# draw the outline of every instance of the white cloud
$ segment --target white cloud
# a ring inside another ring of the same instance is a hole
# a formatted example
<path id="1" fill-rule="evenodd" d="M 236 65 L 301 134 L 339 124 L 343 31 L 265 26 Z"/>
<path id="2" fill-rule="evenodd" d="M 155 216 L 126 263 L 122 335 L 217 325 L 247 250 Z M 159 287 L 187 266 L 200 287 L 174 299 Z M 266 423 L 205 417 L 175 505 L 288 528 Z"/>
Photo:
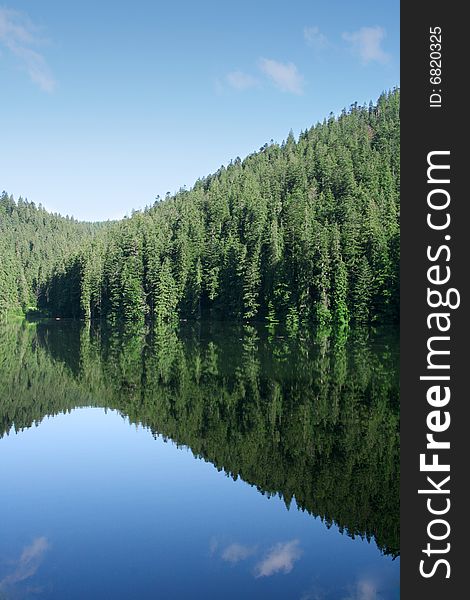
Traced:
<path id="1" fill-rule="evenodd" d="M 40 537 L 35 539 L 34 539 L 32 543 L 24 548 L 20 557 L 16 562 L 16 566 L 12 573 L 3 578 L 0 582 L 0 591 L 8 587 L 32 577 L 38 569 L 44 557 L 44 555 L 49 548 L 49 544 L 46 537 Z"/>
<path id="2" fill-rule="evenodd" d="M 364 579 L 359 581 L 355 584 L 354 588 L 351 594 L 343 600 L 380 600 L 378 593 L 376 584 L 372 580 Z"/>
<path id="3" fill-rule="evenodd" d="M 270 576 L 281 571 L 287 574 L 292 571 L 295 561 L 299 559 L 302 553 L 302 552 L 299 546 L 299 540 L 295 540 L 283 543 L 278 543 L 273 547 L 271 549 L 263 560 L 258 563 L 255 568 L 255 577 L 263 577 Z"/>
<path id="4" fill-rule="evenodd" d="M 241 71 L 234 71 L 227 74 L 226 79 L 229 85 L 234 88 L 241 91 L 247 89 L 259 86 L 259 81 L 254 77 Z"/>
<path id="5" fill-rule="evenodd" d="M 311 27 L 304 27 L 304 38 L 308 45 L 312 46 L 316 50 L 320 50 L 326 48 L 329 44 L 326 35 L 321 32 L 318 26 Z"/>
<path id="6" fill-rule="evenodd" d="M 50 70 L 44 57 L 30 46 L 38 46 L 42 42 L 37 35 L 37 27 L 23 14 L 13 10 L 0 7 L 0 44 L 9 50 L 18 60 L 22 67 L 28 74 L 31 80 L 40 87 L 43 91 L 52 92 L 56 86 L 56 82 Z"/>
<path id="7" fill-rule="evenodd" d="M 385 52 L 382 47 L 382 42 L 387 34 L 382 27 L 377 26 L 373 27 L 363 27 L 357 31 L 350 33 L 346 32 L 342 34 L 343 39 L 350 42 L 353 52 L 357 54 L 365 64 L 369 63 L 374 61 L 383 64 L 387 63 L 390 59 L 390 55 Z"/>
<path id="8" fill-rule="evenodd" d="M 247 546 L 237 543 L 232 543 L 223 551 L 222 555 L 222 559 L 227 562 L 236 563 L 249 557 L 253 555 L 256 551 L 256 546 Z"/>
<path id="9" fill-rule="evenodd" d="M 295 64 L 291 63 L 283 63 L 270 59 L 262 58 L 257 62 L 260 69 L 267 77 L 271 79 L 276 86 L 283 91 L 298 94 L 303 94 L 303 83 L 304 81 Z"/>

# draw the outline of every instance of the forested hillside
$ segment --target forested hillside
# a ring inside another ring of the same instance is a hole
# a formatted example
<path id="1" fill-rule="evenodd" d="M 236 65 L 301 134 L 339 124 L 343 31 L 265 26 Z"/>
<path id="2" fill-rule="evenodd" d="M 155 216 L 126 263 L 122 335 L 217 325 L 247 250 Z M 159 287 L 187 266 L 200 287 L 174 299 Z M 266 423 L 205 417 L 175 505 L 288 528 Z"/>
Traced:
<path id="1" fill-rule="evenodd" d="M 21 313 L 38 307 L 40 295 L 47 287 L 47 283 L 60 272 L 65 272 L 71 256 L 77 253 L 78 248 L 86 246 L 97 231 L 102 228 L 100 224 L 81 223 L 71 218 L 49 213 L 43 208 L 20 198 L 16 201 L 4 191 L 0 198 L 0 315 L 8 311 Z"/>
<path id="2" fill-rule="evenodd" d="M 319 324 L 397 320 L 399 304 L 399 90 L 382 95 L 375 106 L 353 106 L 337 118 L 332 117 L 301 133 L 297 141 L 291 133 L 284 144 L 270 143 L 242 161 L 238 158 L 212 175 L 197 181 L 191 190 L 183 190 L 122 221 L 99 228 L 50 215 L 29 205 L 15 205 L 4 195 L 1 210 L 2 256 L 6 256 L 0 272 L 0 310 L 31 303 L 55 316 L 134 321 L 149 318 L 159 322 L 170 321 L 177 317 L 194 318 L 207 314 L 230 319 L 281 321 L 294 328 L 304 321 Z"/>

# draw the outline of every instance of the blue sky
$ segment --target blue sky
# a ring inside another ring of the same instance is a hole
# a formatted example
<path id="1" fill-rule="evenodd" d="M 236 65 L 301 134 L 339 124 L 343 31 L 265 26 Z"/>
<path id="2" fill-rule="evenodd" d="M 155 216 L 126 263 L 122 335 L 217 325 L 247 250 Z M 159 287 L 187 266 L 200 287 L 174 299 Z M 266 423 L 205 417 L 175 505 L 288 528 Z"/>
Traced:
<path id="1" fill-rule="evenodd" d="M 380 93 L 399 84 L 399 1 L 390 1 L 239 1 L 230 3 L 203 0 L 163 2 L 157 0 L 64 2 L 60 0 L 0 0 L 0 189 L 44 205 L 48 209 L 88 220 L 115 219 L 152 203 L 156 196 L 187 186 L 238 156 L 243 157 L 272 139 L 281 142 L 292 128 L 295 134 L 356 101 L 360 103 L 376 100 Z"/>

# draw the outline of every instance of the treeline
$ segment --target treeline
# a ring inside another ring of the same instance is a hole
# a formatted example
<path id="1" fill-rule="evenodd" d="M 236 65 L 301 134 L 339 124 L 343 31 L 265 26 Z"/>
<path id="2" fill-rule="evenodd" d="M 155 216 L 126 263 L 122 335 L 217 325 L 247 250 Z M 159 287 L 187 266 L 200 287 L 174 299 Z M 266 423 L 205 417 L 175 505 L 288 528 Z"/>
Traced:
<path id="1" fill-rule="evenodd" d="M 0 323 L 0 437 L 38 424 L 47 416 L 70 411 L 78 406 L 90 406 L 92 402 L 84 387 L 71 376 L 70 365 L 63 362 L 51 360 L 51 356 L 47 349 L 38 341 L 36 325 L 24 320 L 19 325 Z"/>
<path id="2" fill-rule="evenodd" d="M 4 191 L 0 198 L 0 317 L 7 312 L 25 313 L 29 310 L 37 309 L 41 302 L 40 298 L 52 278 L 67 271 L 72 256 L 76 254 L 77 248 L 86 246 L 88 242 L 102 226 L 100 224 L 80 223 L 72 218 L 49 213 L 41 206 L 20 198 L 16 201 Z"/>
<path id="3" fill-rule="evenodd" d="M 78 251 L 70 253 L 66 265 L 52 270 L 48 279 L 41 278 L 37 296 L 38 306 L 55 316 L 93 318 L 133 322 L 149 318 L 158 323 L 210 315 L 228 319 L 281 321 L 295 328 L 301 323 L 314 322 L 320 324 L 397 320 L 399 305 L 399 90 L 381 95 L 376 105 L 353 106 L 338 117 L 332 117 L 301 133 L 297 141 L 291 133 L 283 144 L 269 143 L 242 161 L 238 158 L 212 175 L 197 181 L 191 190 L 182 190 L 119 222 L 103 229 L 98 236 L 85 236 Z"/>
<path id="4" fill-rule="evenodd" d="M 294 499 L 299 508 L 323 519 L 328 525 L 337 524 L 346 534 L 374 539 L 383 553 L 399 554 L 399 420 L 397 339 L 387 339 L 373 345 L 363 331 L 353 331 L 347 343 L 344 339 L 330 340 L 326 338 L 315 344 L 306 339 L 270 336 L 267 331 L 249 326 L 229 331 L 207 323 L 196 326 L 185 326 L 178 335 L 173 328 L 153 329 L 148 335 L 138 330 L 120 332 L 81 325 L 62 327 L 61 322 L 0 327 L 0 435 L 37 423 L 46 415 L 89 405 L 115 409 L 135 423 L 140 423 L 154 432 L 190 448 L 195 456 L 213 463 L 215 467 L 256 487 L 263 494 L 281 496 L 288 507 Z"/>

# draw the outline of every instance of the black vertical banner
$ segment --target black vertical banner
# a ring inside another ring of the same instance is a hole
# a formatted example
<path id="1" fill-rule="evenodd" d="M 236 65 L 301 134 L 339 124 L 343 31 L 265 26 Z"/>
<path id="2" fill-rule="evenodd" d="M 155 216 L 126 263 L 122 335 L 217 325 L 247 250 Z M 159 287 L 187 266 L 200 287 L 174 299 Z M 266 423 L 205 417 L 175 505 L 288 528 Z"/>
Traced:
<path id="1" fill-rule="evenodd" d="M 467 133 L 466 102 L 464 88 L 468 87 L 466 61 L 469 54 L 466 44 L 470 38 L 462 3 L 432 1 L 424 3 L 402 2 L 401 10 L 401 312 L 401 597 L 406 600 L 460 599 L 468 596 L 468 579 L 470 575 L 467 546 L 469 497 L 467 493 L 470 453 L 469 409 L 470 399 L 464 381 L 470 370 L 470 353 L 467 348 L 468 326 L 468 280 L 470 276 L 470 223 L 466 218 L 470 192 L 464 189 L 464 178 L 470 174 L 469 152 L 463 148 Z"/>

